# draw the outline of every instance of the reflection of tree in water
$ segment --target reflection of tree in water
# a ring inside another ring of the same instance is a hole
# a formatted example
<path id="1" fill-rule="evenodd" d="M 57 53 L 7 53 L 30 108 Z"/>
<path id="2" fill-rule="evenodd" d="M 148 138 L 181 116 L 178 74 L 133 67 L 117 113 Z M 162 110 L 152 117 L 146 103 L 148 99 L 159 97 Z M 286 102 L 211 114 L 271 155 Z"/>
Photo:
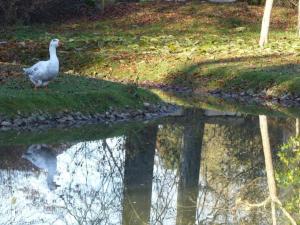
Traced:
<path id="1" fill-rule="evenodd" d="M 177 223 L 182 224 L 193 223 L 193 217 L 192 208 L 197 204 L 197 217 L 196 219 L 198 224 L 207 223 L 224 223 L 231 224 L 235 221 L 243 222 L 245 224 L 257 224 L 263 221 L 268 225 L 270 212 L 256 209 L 239 213 L 234 212 L 235 201 L 239 198 L 247 199 L 252 202 L 258 202 L 266 197 L 266 180 L 261 176 L 264 176 L 264 158 L 262 152 L 262 145 L 258 119 L 253 117 L 239 118 L 229 118 L 223 117 L 218 120 L 219 123 L 205 123 L 203 148 L 204 154 L 201 161 L 200 180 L 200 190 L 196 199 L 191 193 L 197 193 L 197 179 L 192 179 L 196 181 L 192 188 L 185 189 L 186 194 L 180 195 L 181 191 L 178 188 L 178 184 L 174 185 L 178 192 L 178 196 L 186 196 L 189 202 L 187 209 L 192 210 L 189 219 L 182 223 L 178 219 Z M 183 150 L 175 147 L 170 146 L 166 143 L 182 143 L 183 137 L 187 130 L 183 127 L 177 127 L 174 125 L 165 125 L 160 128 L 158 138 L 158 151 L 167 168 L 172 168 L 166 162 L 164 151 L 168 151 L 172 153 L 177 152 L 181 154 Z M 281 133 L 275 129 L 271 129 L 271 137 L 275 147 L 282 140 Z M 185 207 L 180 206 L 185 204 L 184 198 L 180 197 L 178 200 L 177 210 L 176 214 L 179 215 Z M 164 209 L 168 208 L 170 204 L 165 203 Z M 173 135 L 178 137 L 173 140 Z M 180 133 L 174 129 L 180 129 Z M 162 181 L 161 191 L 164 185 Z M 171 193 L 173 188 L 169 187 Z M 194 126 L 193 131 L 197 131 Z M 239 196 L 235 195 L 239 191 Z M 163 198 L 168 200 L 168 196 Z M 168 149 L 177 149 L 172 151 Z M 198 139 L 195 135 L 194 139 Z"/>
<path id="2" fill-rule="evenodd" d="M 271 146 L 268 126 L 267 117 L 263 115 L 259 115 L 259 121 L 262 140 L 263 151 L 265 162 L 265 167 L 267 182 L 267 186 L 266 190 L 268 190 L 266 198 L 257 203 L 251 203 L 247 200 L 238 199 L 236 206 L 240 208 L 244 207 L 249 210 L 257 208 L 262 208 L 267 209 L 267 206 L 271 206 L 270 212 L 271 210 L 272 225 L 276 225 L 278 220 L 281 220 L 279 224 L 285 224 L 289 223 L 295 225 L 296 225 L 296 221 L 294 219 L 291 215 L 282 204 L 280 200 L 277 195 L 277 189 L 275 181 L 274 171 Z M 281 216 L 277 219 L 279 213 L 282 213 L 284 216 L 284 220 Z M 280 211 L 277 210 L 279 207 Z"/>
<path id="3" fill-rule="evenodd" d="M 243 122 L 235 123 L 228 123 L 224 125 L 216 125 L 218 130 L 214 131 L 216 136 L 214 137 L 215 145 L 220 145 L 220 149 L 225 148 L 227 152 L 223 152 L 223 157 L 222 165 L 227 168 L 223 168 L 226 176 L 234 176 L 237 182 L 240 177 L 241 181 L 246 178 L 254 178 L 261 175 L 261 168 L 263 168 L 263 156 L 261 153 L 262 148 L 261 143 L 261 137 L 260 137 L 258 120 L 255 118 L 239 118 Z M 218 137 L 220 138 L 218 141 Z"/>
<path id="4" fill-rule="evenodd" d="M 200 189 L 198 199 L 198 210 L 197 219 L 199 224 L 209 222 L 219 223 L 221 222 L 229 224 L 236 220 L 241 221 L 245 218 L 252 220 L 249 224 L 256 224 L 262 219 L 261 215 L 258 211 L 246 214 L 237 216 L 232 210 L 236 199 L 236 193 L 244 187 L 244 185 L 256 178 L 262 176 L 262 172 L 264 167 L 264 161 L 262 153 L 261 138 L 257 118 L 244 118 L 242 117 L 231 120 L 226 118 L 219 120 L 219 124 L 205 124 L 204 134 L 203 153 L 201 163 Z M 259 197 L 256 193 L 252 193 L 253 198 Z"/>
<path id="5" fill-rule="evenodd" d="M 161 125 L 158 131 L 157 140 L 157 148 L 166 168 L 171 169 L 178 169 L 179 167 L 180 154 L 181 150 L 183 134 L 183 127 L 176 124 L 164 124 L 166 125 Z"/>
<path id="6" fill-rule="evenodd" d="M 123 138 L 118 138 L 112 143 L 108 144 L 106 140 L 94 142 L 81 143 L 74 146 L 61 156 L 65 163 L 60 165 L 60 173 L 57 179 L 57 183 L 63 183 L 58 191 L 63 202 L 62 211 L 66 224 L 70 221 L 79 224 L 107 224 L 116 223 L 120 220 L 122 208 L 121 204 L 123 196 L 123 169 L 124 157 Z"/>
<path id="7" fill-rule="evenodd" d="M 252 204 L 257 204 L 267 197 L 268 184 L 265 175 L 265 167 L 258 119 L 250 117 L 221 117 L 211 121 L 207 121 L 195 116 L 194 120 L 188 120 L 181 123 L 173 123 L 157 126 L 153 124 L 129 131 L 122 137 L 79 143 L 70 147 L 64 152 L 58 156 L 58 173 L 55 180 L 59 187 L 52 192 L 48 192 L 43 196 L 39 189 L 30 187 L 23 191 L 28 193 L 32 206 L 39 209 L 43 216 L 38 218 L 31 215 L 35 219 L 45 217 L 45 221 L 53 222 L 58 221 L 62 224 L 122 224 L 134 225 L 151 224 L 155 225 L 168 224 L 184 225 L 197 223 L 202 224 L 269 224 L 271 217 L 270 209 L 252 208 L 244 209 L 234 208 L 236 201 L 248 202 Z M 279 155 L 284 165 L 287 160 L 286 170 L 282 170 L 281 181 L 298 188 L 297 183 L 298 174 L 293 180 L 285 181 L 290 169 L 289 164 L 293 162 L 294 169 L 298 169 L 299 163 L 291 160 L 297 157 L 296 150 Z M 282 140 L 282 130 L 276 128 L 274 123 L 273 129 L 271 122 L 269 135 L 274 147 Z M 292 192 L 294 196 L 288 195 L 286 206 L 296 213 L 298 201 L 294 201 L 296 192 Z M 28 176 L 35 176 L 30 171 Z"/>
<path id="8" fill-rule="evenodd" d="M 178 225 L 183 224 L 188 225 L 192 225 L 195 223 L 197 208 L 197 202 L 198 190 L 201 155 L 202 151 L 202 147 L 204 132 L 204 122 L 202 118 L 197 118 L 199 119 L 193 121 L 189 124 L 185 124 L 184 129 L 183 141 L 181 154 L 180 158 L 179 177 L 178 193 L 177 204 L 177 216 L 176 221 Z"/>
<path id="9" fill-rule="evenodd" d="M 199 172 L 204 123 L 203 125 L 203 118 L 199 117 L 203 111 L 190 109 L 185 112 L 189 115 L 186 120 L 179 124 L 165 124 L 161 126 L 158 135 L 158 148 L 157 148 L 154 173 L 153 192 L 152 203 L 151 224 L 171 224 L 186 225 L 195 223 L 196 207 L 197 207 L 196 202 L 198 190 Z"/>
<path id="10" fill-rule="evenodd" d="M 135 130 L 127 133 L 125 145 L 126 150 L 124 180 L 124 184 L 123 223 L 125 225 L 135 225 L 147 224 L 150 220 L 151 197 L 152 193 L 153 170 L 155 149 L 156 145 L 157 129 L 157 125 L 150 125 L 146 127 L 144 127 L 140 130 Z"/>
<path id="11" fill-rule="evenodd" d="M 153 178 L 152 194 L 151 215 L 151 220 L 150 224 L 156 225 L 167 224 L 175 224 L 176 212 L 176 207 L 177 203 L 176 202 L 178 186 L 178 182 L 177 169 L 170 169 L 165 167 L 165 159 L 161 157 L 160 153 L 156 150 L 155 156 Z"/>
<path id="12" fill-rule="evenodd" d="M 110 138 L 97 141 L 83 142 L 72 146 L 57 156 L 57 173 L 54 179 L 59 186 L 54 190 L 50 191 L 46 184 L 46 178 L 44 172 L 41 177 L 39 173 L 30 171 L 15 173 L 9 177 L 15 183 L 11 185 L 12 193 L 6 194 L 9 187 L 5 185 L 0 185 L 0 190 L 4 205 L 0 207 L 1 212 L 6 214 L 0 217 L 0 224 L 75 224 L 85 225 L 92 224 L 120 224 L 122 216 L 123 180 L 125 155 L 124 144 L 124 137 L 117 138 Z M 1 170 L 1 177 L 4 173 Z"/>

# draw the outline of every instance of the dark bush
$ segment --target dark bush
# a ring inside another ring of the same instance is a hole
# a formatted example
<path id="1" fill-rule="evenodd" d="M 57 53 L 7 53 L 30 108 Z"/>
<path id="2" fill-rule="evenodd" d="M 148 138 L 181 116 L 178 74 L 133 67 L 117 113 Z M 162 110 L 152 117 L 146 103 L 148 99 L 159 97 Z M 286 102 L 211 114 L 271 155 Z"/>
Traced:
<path id="1" fill-rule="evenodd" d="M 261 5 L 265 3 L 265 0 L 243 0 L 245 1 L 249 3 L 249 4 L 256 5 Z"/>
<path id="2" fill-rule="evenodd" d="M 296 7 L 298 3 L 298 0 L 274 0 L 274 5 L 288 7 Z M 250 4 L 257 5 L 261 5 L 265 4 L 265 0 L 239 0 L 245 2 L 246 2 Z"/>
<path id="3" fill-rule="evenodd" d="M 86 7 L 85 0 L 0 0 L 0 23 L 5 24 L 13 24 L 17 22 L 25 23 L 47 22 L 61 20 L 73 16 L 80 15 L 85 7 Z"/>

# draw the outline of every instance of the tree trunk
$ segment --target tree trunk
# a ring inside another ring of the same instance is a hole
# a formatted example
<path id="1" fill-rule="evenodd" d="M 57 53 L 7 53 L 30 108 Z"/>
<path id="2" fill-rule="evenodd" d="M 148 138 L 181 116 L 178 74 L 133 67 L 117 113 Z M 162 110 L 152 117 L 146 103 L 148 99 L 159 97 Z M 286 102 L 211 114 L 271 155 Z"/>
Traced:
<path id="1" fill-rule="evenodd" d="M 297 138 L 299 136 L 300 132 L 300 127 L 299 118 L 296 118 L 296 123 L 295 125 L 296 129 L 296 133 L 295 131 Z"/>
<path id="2" fill-rule="evenodd" d="M 298 36 L 300 36 L 300 0 L 299 0 L 298 5 Z"/>
<path id="3" fill-rule="evenodd" d="M 259 44 L 261 48 L 262 47 L 268 42 L 268 40 L 269 26 L 270 22 L 271 12 L 273 4 L 273 0 L 267 0 L 265 6 L 264 13 L 263 17 L 261 31 Z"/>
<path id="4" fill-rule="evenodd" d="M 105 0 L 102 0 L 101 3 L 101 10 L 102 14 L 104 14 L 105 6 Z"/>

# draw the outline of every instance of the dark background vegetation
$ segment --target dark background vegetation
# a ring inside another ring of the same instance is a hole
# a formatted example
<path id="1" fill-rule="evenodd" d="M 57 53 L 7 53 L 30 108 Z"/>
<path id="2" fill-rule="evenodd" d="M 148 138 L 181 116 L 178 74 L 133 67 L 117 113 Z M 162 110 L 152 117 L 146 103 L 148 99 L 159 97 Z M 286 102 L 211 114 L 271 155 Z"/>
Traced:
<path id="1" fill-rule="evenodd" d="M 8 0 L 0 0 L 0 23 L 9 25 L 17 23 L 28 24 L 30 23 L 55 21 L 81 15 L 85 13 L 89 10 L 91 10 L 92 6 L 88 0 Z"/>
<path id="2" fill-rule="evenodd" d="M 139 0 L 8 0 L 0 0 L 0 24 L 5 25 L 9 25 L 18 23 L 22 24 L 41 23 L 46 22 L 61 21 L 65 21 L 66 19 L 82 17 L 85 16 L 92 17 L 98 14 L 103 13 L 109 14 L 112 11 L 110 7 L 113 5 L 120 6 L 120 3 L 131 2 L 139 2 Z M 297 7 L 297 0 L 275 0 L 275 4 L 288 7 Z M 246 2 L 250 4 L 264 4 L 265 0 L 237 0 L 241 2 Z M 105 6 L 105 10 L 100 8 L 104 8 Z"/>

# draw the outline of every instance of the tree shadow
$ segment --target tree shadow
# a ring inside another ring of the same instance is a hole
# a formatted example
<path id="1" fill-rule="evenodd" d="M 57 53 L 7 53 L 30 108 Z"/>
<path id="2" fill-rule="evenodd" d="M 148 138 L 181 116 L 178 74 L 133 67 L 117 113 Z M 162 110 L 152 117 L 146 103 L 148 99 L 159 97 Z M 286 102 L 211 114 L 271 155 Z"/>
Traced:
<path id="1" fill-rule="evenodd" d="M 190 64 L 174 72 L 167 75 L 164 82 L 173 86 L 182 85 L 196 89 L 198 88 L 206 90 L 220 89 L 235 92 L 246 91 L 251 88 L 253 92 L 258 92 L 266 89 L 270 89 L 278 90 L 295 92 L 299 90 L 300 82 L 300 76 L 296 75 L 300 73 L 300 65 L 296 63 L 289 63 L 278 65 L 265 66 L 267 61 L 274 62 L 281 59 L 284 55 L 272 54 L 273 55 L 250 56 L 201 61 L 197 63 Z"/>

